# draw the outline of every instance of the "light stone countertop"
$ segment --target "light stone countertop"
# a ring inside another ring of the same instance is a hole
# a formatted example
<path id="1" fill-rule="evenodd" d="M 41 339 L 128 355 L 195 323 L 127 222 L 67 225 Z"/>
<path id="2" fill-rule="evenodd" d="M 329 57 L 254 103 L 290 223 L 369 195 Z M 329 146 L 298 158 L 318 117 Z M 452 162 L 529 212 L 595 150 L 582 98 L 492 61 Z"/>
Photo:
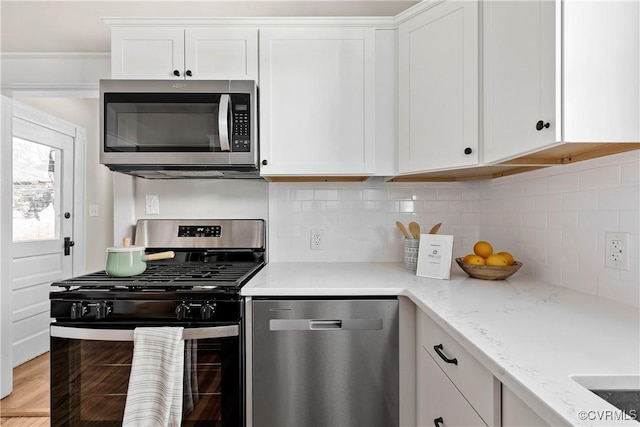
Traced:
<path id="1" fill-rule="evenodd" d="M 489 281 L 470 278 L 454 265 L 450 281 L 419 277 L 396 263 L 274 263 L 268 264 L 242 288 L 241 295 L 250 297 L 406 296 L 452 336 L 497 378 L 530 406 L 540 416 L 552 425 L 598 426 L 605 425 L 639 425 L 634 421 L 620 420 L 621 412 L 576 383 L 570 375 L 640 375 L 640 313 L 638 309 L 567 289 L 545 284 L 518 272 L 505 281 Z"/>

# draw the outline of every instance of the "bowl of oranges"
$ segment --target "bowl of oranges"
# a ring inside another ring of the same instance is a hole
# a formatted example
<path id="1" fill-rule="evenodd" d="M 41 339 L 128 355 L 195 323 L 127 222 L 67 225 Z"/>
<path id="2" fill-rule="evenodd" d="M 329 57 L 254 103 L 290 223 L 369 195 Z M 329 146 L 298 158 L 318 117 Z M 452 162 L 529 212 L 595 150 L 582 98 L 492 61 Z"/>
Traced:
<path id="1" fill-rule="evenodd" d="M 487 280 L 503 280 L 511 276 L 522 266 L 522 262 L 517 262 L 509 252 L 502 252 L 494 253 L 492 245 L 485 241 L 479 241 L 474 244 L 473 253 L 469 254 L 462 258 L 456 258 L 456 261 L 462 270 L 472 277 Z"/>

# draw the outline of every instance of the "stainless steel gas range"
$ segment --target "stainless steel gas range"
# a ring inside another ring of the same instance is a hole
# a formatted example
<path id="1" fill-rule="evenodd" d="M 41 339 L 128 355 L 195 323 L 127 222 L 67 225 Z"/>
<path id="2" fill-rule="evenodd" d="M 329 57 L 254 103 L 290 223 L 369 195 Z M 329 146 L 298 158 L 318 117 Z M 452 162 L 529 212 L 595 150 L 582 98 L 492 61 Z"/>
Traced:
<path id="1" fill-rule="evenodd" d="M 51 326 L 51 426 L 122 426 L 133 352 L 133 334 L 136 327 L 180 326 L 184 328 L 185 352 L 185 366 L 183 380 L 183 426 L 244 426 L 243 309 L 239 293 L 242 286 L 265 265 L 265 224 L 263 220 L 139 220 L 136 225 L 135 246 L 145 246 L 147 254 L 173 249 L 177 257 L 168 261 L 149 261 L 143 274 L 131 277 L 110 277 L 102 271 L 51 284 L 55 289 L 50 293 L 51 317 L 55 319 Z"/>

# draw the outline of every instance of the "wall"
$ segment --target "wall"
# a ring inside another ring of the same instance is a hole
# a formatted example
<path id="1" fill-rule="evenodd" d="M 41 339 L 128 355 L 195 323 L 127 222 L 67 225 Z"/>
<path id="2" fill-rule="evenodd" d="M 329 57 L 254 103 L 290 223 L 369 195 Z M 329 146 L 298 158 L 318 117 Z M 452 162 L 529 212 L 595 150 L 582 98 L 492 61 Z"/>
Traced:
<path id="1" fill-rule="evenodd" d="M 152 180 L 136 178 L 134 182 L 134 215 L 136 219 L 147 218 L 186 218 L 190 219 L 203 218 L 217 218 L 268 219 L 268 183 L 261 179 L 230 179 Z M 146 195 L 157 195 L 159 200 L 159 215 L 146 215 L 145 210 Z"/>
<path id="2" fill-rule="evenodd" d="M 522 273 L 531 274 L 547 282 L 633 305 L 640 305 L 639 262 L 640 150 L 564 166 L 560 166 L 488 181 L 453 183 L 387 183 L 374 179 L 361 183 L 271 183 L 269 189 L 270 261 L 357 261 L 400 262 L 402 258 L 402 237 L 395 227 L 395 221 L 416 221 L 426 230 L 438 221 L 443 223 L 440 234 L 454 234 L 454 257 L 461 256 L 472 251 L 473 243 L 480 238 L 490 241 L 497 251 L 507 250 L 524 263 Z M 606 231 L 630 232 L 631 272 L 604 268 L 604 235 Z M 324 250 L 310 250 L 310 229 L 324 229 Z"/>
<path id="3" fill-rule="evenodd" d="M 85 211 L 87 215 L 85 219 L 86 229 L 86 271 L 91 272 L 104 269 L 106 247 L 111 246 L 113 231 L 113 173 L 99 163 L 99 100 L 95 98 L 59 98 L 43 97 L 41 98 L 14 98 L 20 102 L 30 105 L 37 109 L 48 113 L 86 129 L 87 133 L 86 156 L 86 169 L 87 175 L 85 184 L 86 198 L 86 204 Z M 89 205 L 96 205 L 98 210 L 98 216 L 89 216 Z"/>

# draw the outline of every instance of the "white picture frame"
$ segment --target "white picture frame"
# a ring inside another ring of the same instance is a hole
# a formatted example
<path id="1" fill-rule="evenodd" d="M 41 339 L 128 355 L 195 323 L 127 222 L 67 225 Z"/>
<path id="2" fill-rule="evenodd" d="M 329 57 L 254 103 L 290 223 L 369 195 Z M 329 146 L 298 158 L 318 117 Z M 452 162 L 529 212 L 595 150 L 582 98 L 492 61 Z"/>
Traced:
<path id="1" fill-rule="evenodd" d="M 433 234 L 421 234 L 419 248 L 416 274 L 417 276 L 449 280 L 450 276 L 453 248 L 453 235 Z"/>

